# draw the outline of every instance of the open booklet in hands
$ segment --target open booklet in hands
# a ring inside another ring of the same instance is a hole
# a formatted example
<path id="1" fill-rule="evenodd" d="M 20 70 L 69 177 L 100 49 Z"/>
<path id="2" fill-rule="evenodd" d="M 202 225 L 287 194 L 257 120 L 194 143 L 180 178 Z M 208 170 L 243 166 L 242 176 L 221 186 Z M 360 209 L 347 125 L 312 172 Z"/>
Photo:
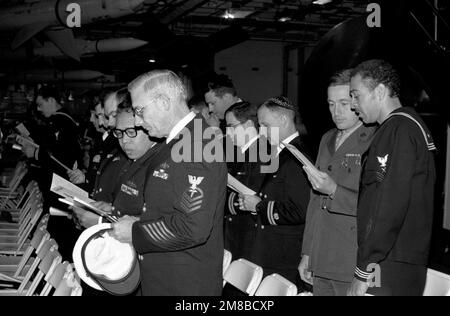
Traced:
<path id="1" fill-rule="evenodd" d="M 295 156 L 297 160 L 301 162 L 304 167 L 308 169 L 308 172 L 317 177 L 321 178 L 320 172 L 310 160 L 293 145 L 285 143 L 282 144 Z"/>
<path id="2" fill-rule="evenodd" d="M 89 198 L 88 193 L 65 179 L 61 177 L 56 174 L 53 174 L 52 182 L 51 187 L 51 191 L 63 197 L 60 201 L 69 205 L 75 207 L 82 209 L 89 212 L 92 212 L 106 219 L 111 222 L 116 222 L 117 220 L 110 214 L 98 208 L 93 205 L 96 201 Z"/>
<path id="3" fill-rule="evenodd" d="M 256 195 L 256 192 L 252 190 L 243 184 L 234 177 L 232 175 L 228 174 L 228 181 L 227 183 L 228 187 L 240 194 L 243 195 Z"/>

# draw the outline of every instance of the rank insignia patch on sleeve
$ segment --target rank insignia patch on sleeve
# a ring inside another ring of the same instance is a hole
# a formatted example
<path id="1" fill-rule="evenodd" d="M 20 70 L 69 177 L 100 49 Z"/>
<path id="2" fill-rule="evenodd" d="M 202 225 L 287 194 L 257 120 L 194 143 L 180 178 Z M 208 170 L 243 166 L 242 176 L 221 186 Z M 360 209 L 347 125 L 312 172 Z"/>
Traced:
<path id="1" fill-rule="evenodd" d="M 191 185 L 183 194 L 181 200 L 181 207 L 186 213 L 190 213 L 195 211 L 201 208 L 203 202 L 204 194 L 202 189 L 198 187 L 201 183 L 205 177 L 197 177 L 189 175 L 189 182 Z"/>
<path id="2" fill-rule="evenodd" d="M 387 171 L 387 165 L 389 157 L 389 155 L 388 154 L 383 157 L 377 157 L 378 163 L 380 164 L 380 168 L 377 172 L 377 178 L 378 182 L 382 182 L 383 181 Z"/>

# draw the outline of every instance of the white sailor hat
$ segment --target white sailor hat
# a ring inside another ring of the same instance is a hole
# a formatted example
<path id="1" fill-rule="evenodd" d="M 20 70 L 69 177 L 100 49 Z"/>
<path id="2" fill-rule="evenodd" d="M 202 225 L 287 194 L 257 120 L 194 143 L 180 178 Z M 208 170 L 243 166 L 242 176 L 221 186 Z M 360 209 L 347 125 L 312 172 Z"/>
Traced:
<path id="1" fill-rule="evenodd" d="M 111 237 L 108 233 L 112 228 L 111 224 L 105 223 L 93 226 L 87 229 L 81 234 L 76 243 L 73 252 L 73 259 L 75 268 L 81 279 L 87 284 L 96 290 L 105 291 L 114 295 L 125 295 L 133 293 L 139 285 L 140 281 L 140 269 L 136 253 L 132 245 L 126 243 L 122 243 Z"/>

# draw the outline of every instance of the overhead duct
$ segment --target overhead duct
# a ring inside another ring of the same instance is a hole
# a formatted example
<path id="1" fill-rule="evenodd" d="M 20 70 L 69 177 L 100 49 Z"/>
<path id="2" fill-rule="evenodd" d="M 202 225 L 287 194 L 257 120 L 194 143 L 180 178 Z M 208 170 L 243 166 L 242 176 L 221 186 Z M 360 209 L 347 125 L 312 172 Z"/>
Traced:
<path id="1" fill-rule="evenodd" d="M 160 20 L 162 23 L 169 24 L 173 22 L 198 7 L 208 2 L 207 0 L 188 0 L 182 4 L 172 9 L 166 14 L 160 17 Z"/>

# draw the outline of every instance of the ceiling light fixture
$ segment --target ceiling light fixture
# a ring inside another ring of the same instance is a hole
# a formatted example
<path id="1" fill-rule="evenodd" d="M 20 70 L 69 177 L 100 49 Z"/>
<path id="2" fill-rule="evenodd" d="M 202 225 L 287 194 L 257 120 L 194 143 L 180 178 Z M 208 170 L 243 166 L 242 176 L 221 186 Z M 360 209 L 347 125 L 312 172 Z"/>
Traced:
<path id="1" fill-rule="evenodd" d="M 156 63 L 156 60 L 154 59 L 150 59 L 149 62 L 152 63 Z"/>
<path id="2" fill-rule="evenodd" d="M 290 21 L 293 19 L 289 17 L 282 17 L 277 20 L 280 22 L 284 22 L 282 23 Z"/>

